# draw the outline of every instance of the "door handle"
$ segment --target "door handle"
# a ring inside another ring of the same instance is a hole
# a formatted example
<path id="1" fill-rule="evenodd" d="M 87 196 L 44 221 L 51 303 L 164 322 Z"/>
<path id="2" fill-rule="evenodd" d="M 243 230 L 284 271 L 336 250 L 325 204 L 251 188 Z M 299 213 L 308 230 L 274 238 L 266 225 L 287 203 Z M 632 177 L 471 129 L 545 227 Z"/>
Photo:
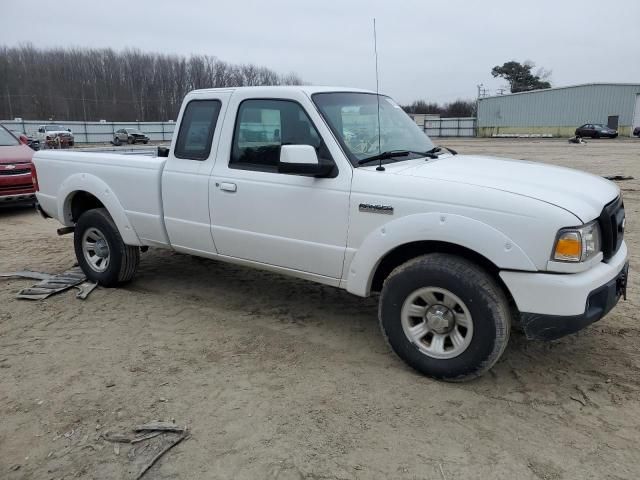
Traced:
<path id="1" fill-rule="evenodd" d="M 220 189 L 224 191 L 232 192 L 236 192 L 237 190 L 237 186 L 235 183 L 225 182 L 221 182 L 220 185 Z"/>

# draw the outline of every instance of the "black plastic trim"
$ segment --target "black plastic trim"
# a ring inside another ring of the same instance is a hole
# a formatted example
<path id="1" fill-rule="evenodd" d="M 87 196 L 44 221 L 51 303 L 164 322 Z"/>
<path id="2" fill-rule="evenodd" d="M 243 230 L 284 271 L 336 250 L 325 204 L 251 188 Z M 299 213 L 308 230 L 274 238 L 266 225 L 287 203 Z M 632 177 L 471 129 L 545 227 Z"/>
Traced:
<path id="1" fill-rule="evenodd" d="M 570 316 L 550 315 L 522 312 L 520 314 L 520 324 L 528 339 L 545 340 L 553 340 L 576 332 L 601 319 L 614 308 L 621 297 L 626 296 L 626 288 L 629 264 L 627 263 L 617 276 L 605 284 L 591 292 L 587 299 L 584 314 Z"/>

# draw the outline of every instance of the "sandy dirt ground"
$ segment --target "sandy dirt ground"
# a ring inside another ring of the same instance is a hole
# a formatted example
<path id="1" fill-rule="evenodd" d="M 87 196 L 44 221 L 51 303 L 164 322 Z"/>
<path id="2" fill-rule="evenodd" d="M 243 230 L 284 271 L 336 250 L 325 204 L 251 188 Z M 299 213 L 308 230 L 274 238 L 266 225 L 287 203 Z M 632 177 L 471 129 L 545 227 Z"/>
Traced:
<path id="1" fill-rule="evenodd" d="M 467 384 L 448 384 L 431 380 L 412 371 L 391 353 L 377 327 L 377 298 L 361 299 L 336 289 L 245 268 L 153 249 L 143 254 L 138 277 L 124 289 L 96 289 L 85 302 L 69 291 L 39 302 L 15 300 L 15 292 L 34 283 L 28 280 L 0 280 L 0 479 L 55 479 L 68 478 L 133 479 L 159 448 L 159 441 L 119 447 L 100 438 L 103 432 L 124 432 L 148 420 L 172 420 L 190 427 L 191 437 L 171 450 L 145 475 L 144 479 L 470 479 L 636 479 L 640 477 L 640 320 L 639 268 L 640 140 L 593 141 L 581 147 L 560 140 L 440 140 L 463 153 L 485 153 L 570 166 L 601 174 L 635 175 L 636 180 L 619 182 L 625 197 L 632 274 L 628 297 L 607 318 L 580 333 L 552 343 L 528 342 L 516 332 L 500 362 L 484 377 Z M 74 264 L 71 236 L 56 237 L 57 224 L 25 209 L 0 210 L 0 273 L 24 268 L 59 273 Z"/>

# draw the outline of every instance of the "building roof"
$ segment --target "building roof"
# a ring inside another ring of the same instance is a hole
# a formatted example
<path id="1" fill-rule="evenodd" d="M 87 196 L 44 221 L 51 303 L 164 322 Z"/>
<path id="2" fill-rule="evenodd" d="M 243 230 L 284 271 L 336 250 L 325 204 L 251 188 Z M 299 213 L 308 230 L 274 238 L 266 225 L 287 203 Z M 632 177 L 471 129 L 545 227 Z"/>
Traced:
<path id="1" fill-rule="evenodd" d="M 640 87 L 640 82 L 636 83 L 626 83 L 604 82 L 592 82 L 594 83 L 589 83 L 572 85 L 548 88 L 549 89 L 540 89 L 521 92 L 504 94 L 505 95 L 494 95 L 482 97 L 479 98 L 480 101 L 489 98 L 503 97 L 516 95 L 520 95 L 553 91 L 593 86 L 618 86 L 625 87 L 629 86 L 636 87 Z"/>

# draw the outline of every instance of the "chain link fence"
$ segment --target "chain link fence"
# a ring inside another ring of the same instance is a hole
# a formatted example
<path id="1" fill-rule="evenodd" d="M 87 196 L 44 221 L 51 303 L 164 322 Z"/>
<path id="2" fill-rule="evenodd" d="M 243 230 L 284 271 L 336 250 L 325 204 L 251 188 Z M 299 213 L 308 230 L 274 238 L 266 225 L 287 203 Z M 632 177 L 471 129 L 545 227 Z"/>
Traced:
<path id="1" fill-rule="evenodd" d="M 19 120 L 0 120 L 0 123 L 8 129 L 37 137 L 37 133 L 40 126 L 49 125 L 58 125 L 71 130 L 74 136 L 74 140 L 76 144 L 97 144 L 110 143 L 114 138 L 114 133 L 118 130 L 126 128 L 132 128 L 137 129 L 145 133 L 154 142 L 170 142 L 172 138 L 175 126 L 175 122 L 96 122 Z"/>

